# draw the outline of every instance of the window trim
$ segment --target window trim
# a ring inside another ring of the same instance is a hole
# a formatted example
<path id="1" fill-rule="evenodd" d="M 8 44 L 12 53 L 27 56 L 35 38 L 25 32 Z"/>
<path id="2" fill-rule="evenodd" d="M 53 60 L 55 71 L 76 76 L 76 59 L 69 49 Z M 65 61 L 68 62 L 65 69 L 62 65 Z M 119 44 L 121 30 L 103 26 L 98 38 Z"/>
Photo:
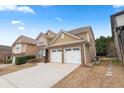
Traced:
<path id="1" fill-rule="evenodd" d="M 62 49 L 58 49 L 57 52 L 62 52 Z"/>
<path id="2" fill-rule="evenodd" d="M 66 48 L 65 51 L 72 51 L 72 49 L 70 48 Z"/>
<path id="3" fill-rule="evenodd" d="M 52 49 L 52 52 L 57 52 L 57 50 L 56 49 Z"/>
<path id="4" fill-rule="evenodd" d="M 15 53 L 20 53 L 21 51 L 22 45 L 20 44 L 16 44 L 15 49 Z"/>
<path id="5" fill-rule="evenodd" d="M 73 48 L 73 51 L 80 51 L 80 48 Z"/>

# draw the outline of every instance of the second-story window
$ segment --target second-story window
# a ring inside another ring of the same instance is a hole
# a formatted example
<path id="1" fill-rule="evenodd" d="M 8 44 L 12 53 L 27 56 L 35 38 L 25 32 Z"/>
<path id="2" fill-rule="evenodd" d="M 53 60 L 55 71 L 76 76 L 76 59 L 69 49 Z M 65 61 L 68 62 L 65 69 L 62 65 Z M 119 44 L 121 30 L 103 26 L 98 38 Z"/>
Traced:
<path id="1" fill-rule="evenodd" d="M 15 51 L 16 53 L 20 53 L 21 51 L 21 44 L 17 44 L 15 47 Z"/>
<path id="2" fill-rule="evenodd" d="M 40 38 L 39 43 L 39 45 L 43 45 L 44 43 L 44 38 Z"/>

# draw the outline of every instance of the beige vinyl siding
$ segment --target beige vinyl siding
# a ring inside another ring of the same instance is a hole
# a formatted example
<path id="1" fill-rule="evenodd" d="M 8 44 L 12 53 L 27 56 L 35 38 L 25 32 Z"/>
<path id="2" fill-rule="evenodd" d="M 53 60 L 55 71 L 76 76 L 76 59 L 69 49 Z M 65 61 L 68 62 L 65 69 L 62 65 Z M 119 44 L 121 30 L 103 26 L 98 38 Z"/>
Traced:
<path id="1" fill-rule="evenodd" d="M 88 40 L 87 35 L 87 33 L 82 33 L 77 35 L 75 35 L 81 38 L 85 38 L 83 39 Z"/>
<path id="2" fill-rule="evenodd" d="M 53 32 L 49 32 L 46 34 L 50 37 L 55 37 L 55 34 L 51 33 Z"/>
<path id="3" fill-rule="evenodd" d="M 64 38 L 61 38 L 61 35 L 54 41 L 52 45 L 54 45 L 58 44 L 71 42 L 77 40 L 77 39 L 73 37 L 66 34 L 64 34 Z M 62 32 L 62 34 L 63 34 L 63 33 Z"/>
<path id="4" fill-rule="evenodd" d="M 91 56 L 90 48 L 87 46 L 85 47 L 86 51 L 86 55 L 87 63 L 92 61 L 92 54 Z"/>

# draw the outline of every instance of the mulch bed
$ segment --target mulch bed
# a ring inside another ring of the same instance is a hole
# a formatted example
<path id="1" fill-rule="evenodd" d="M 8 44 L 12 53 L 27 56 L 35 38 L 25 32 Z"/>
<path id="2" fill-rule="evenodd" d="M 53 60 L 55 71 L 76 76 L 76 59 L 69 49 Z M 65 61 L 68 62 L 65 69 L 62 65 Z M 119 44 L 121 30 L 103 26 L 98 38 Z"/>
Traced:
<path id="1" fill-rule="evenodd" d="M 18 65 L 14 65 L 2 68 L 0 68 L 0 76 L 3 75 L 7 74 L 18 71 L 24 69 L 35 66 L 38 64 L 29 63 L 25 63 L 27 64 Z"/>

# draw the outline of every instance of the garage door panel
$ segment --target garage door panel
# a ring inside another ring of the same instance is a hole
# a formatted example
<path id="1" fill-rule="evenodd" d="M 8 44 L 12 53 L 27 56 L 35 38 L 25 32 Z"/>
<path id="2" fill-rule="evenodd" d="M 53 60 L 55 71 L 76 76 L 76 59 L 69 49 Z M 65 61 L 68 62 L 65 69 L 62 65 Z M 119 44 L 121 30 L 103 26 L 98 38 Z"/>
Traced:
<path id="1" fill-rule="evenodd" d="M 77 64 L 81 64 L 81 53 L 80 48 L 76 47 L 78 48 L 69 48 L 71 49 L 68 48 L 64 50 L 64 63 L 68 63 Z"/>
<path id="2" fill-rule="evenodd" d="M 62 63 L 62 53 L 61 49 L 52 49 L 50 55 L 50 61 L 54 63 Z"/>

